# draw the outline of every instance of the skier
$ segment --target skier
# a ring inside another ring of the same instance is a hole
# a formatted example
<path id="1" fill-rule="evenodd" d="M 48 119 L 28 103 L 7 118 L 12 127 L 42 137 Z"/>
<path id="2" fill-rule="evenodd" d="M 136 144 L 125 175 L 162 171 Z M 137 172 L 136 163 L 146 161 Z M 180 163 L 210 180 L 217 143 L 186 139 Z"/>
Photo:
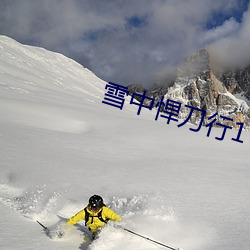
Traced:
<path id="1" fill-rule="evenodd" d="M 92 233 L 92 238 L 94 239 L 97 235 L 101 228 L 105 226 L 105 225 L 109 220 L 121 222 L 121 217 L 112 210 L 110 208 L 106 207 L 101 196 L 97 195 L 94 195 L 89 198 L 89 203 L 86 207 L 70 218 L 67 222 L 67 224 L 71 225 L 75 224 L 81 220 L 85 220 L 85 224 L 89 229 Z"/>

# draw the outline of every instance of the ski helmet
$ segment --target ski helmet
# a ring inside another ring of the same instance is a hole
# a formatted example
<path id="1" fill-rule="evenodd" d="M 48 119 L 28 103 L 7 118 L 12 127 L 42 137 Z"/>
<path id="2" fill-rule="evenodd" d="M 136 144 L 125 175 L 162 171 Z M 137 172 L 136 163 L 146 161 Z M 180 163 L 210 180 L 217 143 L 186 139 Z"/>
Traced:
<path id="1" fill-rule="evenodd" d="M 91 196 L 89 200 L 89 204 L 90 208 L 94 210 L 98 210 L 103 207 L 104 204 L 103 201 L 102 197 L 98 195 L 95 195 Z"/>

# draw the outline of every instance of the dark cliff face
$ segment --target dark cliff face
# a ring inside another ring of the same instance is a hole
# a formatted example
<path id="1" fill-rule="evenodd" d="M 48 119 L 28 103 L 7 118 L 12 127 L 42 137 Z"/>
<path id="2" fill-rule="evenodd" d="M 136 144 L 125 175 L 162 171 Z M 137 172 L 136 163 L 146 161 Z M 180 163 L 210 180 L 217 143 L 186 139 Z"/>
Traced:
<path id="1" fill-rule="evenodd" d="M 137 92 L 135 93 L 140 93 L 140 94 L 144 92 L 145 89 L 143 85 L 139 84 L 132 84 L 128 86 L 127 85 L 129 92 L 129 94 L 132 95 L 132 93 Z"/>
<path id="2" fill-rule="evenodd" d="M 236 69 L 232 70 L 219 74 L 218 75 L 218 79 L 224 83 L 228 91 L 233 94 L 240 94 L 249 100 L 250 100 L 250 64 L 248 67 L 241 69 Z"/>

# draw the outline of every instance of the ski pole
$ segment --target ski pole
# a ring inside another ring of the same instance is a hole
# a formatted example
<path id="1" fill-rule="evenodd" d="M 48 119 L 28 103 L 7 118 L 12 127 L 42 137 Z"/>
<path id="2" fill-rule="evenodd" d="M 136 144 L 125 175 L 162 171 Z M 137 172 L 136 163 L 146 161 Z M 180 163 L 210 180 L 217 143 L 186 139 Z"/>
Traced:
<path id="1" fill-rule="evenodd" d="M 37 220 L 37 223 L 43 227 L 45 229 L 43 230 L 48 230 L 48 228 L 42 224 L 42 223 Z"/>
<path id="2" fill-rule="evenodd" d="M 144 236 L 130 230 L 125 228 L 121 228 L 124 230 L 130 233 L 145 239 L 152 242 L 167 248 L 173 250 L 181 250 L 178 248 L 174 248 L 166 245 L 162 243 L 156 241 Z"/>

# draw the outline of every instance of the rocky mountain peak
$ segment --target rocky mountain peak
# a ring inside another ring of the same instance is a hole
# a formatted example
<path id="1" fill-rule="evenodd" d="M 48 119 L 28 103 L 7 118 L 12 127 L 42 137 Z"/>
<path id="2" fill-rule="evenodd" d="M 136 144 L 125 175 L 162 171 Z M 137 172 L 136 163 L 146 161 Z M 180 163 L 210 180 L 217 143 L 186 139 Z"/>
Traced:
<path id="1" fill-rule="evenodd" d="M 161 86 L 155 86 L 147 91 L 147 96 L 154 98 L 157 102 L 163 95 L 165 101 L 169 99 L 177 101 L 183 104 L 179 114 L 179 119 L 186 119 L 189 114 L 190 110 L 184 106 L 187 105 L 206 111 L 206 118 L 203 125 L 206 125 L 207 118 L 217 113 L 217 117 L 219 121 L 220 114 L 234 120 L 227 125 L 237 128 L 239 126 L 235 123 L 244 122 L 245 128 L 250 127 L 250 110 L 247 104 L 244 100 L 235 97 L 233 94 L 238 93 L 243 93 L 245 97 L 250 97 L 250 67 L 244 70 L 232 71 L 218 74 L 214 69 L 211 57 L 207 49 L 201 49 L 201 50 L 189 57 L 178 67 L 176 78 L 171 85 Z M 193 113 L 190 121 L 195 124 L 199 123 L 201 116 L 201 112 L 198 111 Z M 141 86 L 140 89 L 142 91 Z"/>
<path id="2" fill-rule="evenodd" d="M 188 78 L 194 77 L 198 75 L 206 74 L 206 72 L 210 70 L 210 63 L 209 54 L 208 50 L 204 49 L 201 49 L 201 50 L 189 57 L 178 67 L 177 72 L 177 77 L 190 77 Z"/>
<path id="3" fill-rule="evenodd" d="M 168 90 L 165 96 L 165 99 L 174 99 L 183 103 L 184 104 L 198 108 L 206 111 L 207 118 L 213 114 L 218 113 L 218 117 L 222 115 L 234 120 L 229 124 L 234 127 L 237 127 L 237 122 L 245 122 L 246 127 L 250 127 L 250 110 L 246 102 L 237 98 L 232 94 L 236 92 L 235 90 L 241 91 L 248 84 L 249 86 L 249 76 L 246 72 L 221 74 L 220 77 L 212 70 L 213 66 L 211 63 L 209 51 L 204 48 L 193 55 L 187 58 L 183 64 L 178 68 L 178 72 L 176 80 Z M 194 123 L 198 123 L 201 114 L 196 113 L 191 120 Z M 182 108 L 180 116 L 182 118 L 187 117 L 189 111 Z"/>

